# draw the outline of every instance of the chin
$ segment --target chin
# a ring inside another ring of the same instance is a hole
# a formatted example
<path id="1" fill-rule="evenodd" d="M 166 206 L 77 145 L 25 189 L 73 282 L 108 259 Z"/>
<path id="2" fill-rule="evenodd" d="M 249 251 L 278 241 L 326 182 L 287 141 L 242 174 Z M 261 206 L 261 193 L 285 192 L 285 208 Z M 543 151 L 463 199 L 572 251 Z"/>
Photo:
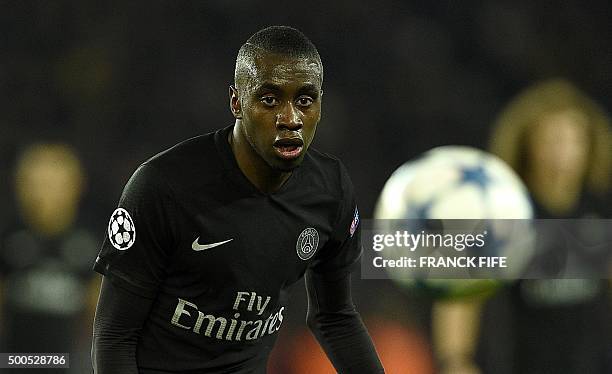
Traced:
<path id="1" fill-rule="evenodd" d="M 273 169 L 282 172 L 290 172 L 294 170 L 299 167 L 300 167 L 301 163 L 302 162 L 296 162 L 298 163 L 294 163 L 282 165 L 278 165 L 272 166 Z"/>
<path id="2" fill-rule="evenodd" d="M 274 170 L 281 172 L 290 172 L 299 167 L 300 167 L 303 161 L 303 157 L 299 157 L 298 159 L 292 160 L 274 160 L 274 162 L 268 162 L 268 165 Z"/>

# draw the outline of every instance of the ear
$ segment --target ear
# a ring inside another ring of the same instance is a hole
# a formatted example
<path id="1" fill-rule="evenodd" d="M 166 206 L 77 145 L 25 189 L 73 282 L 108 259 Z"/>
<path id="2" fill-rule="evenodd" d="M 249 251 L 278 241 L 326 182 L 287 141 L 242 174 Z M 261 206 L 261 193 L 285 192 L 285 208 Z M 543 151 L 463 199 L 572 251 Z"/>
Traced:
<path id="1" fill-rule="evenodd" d="M 236 119 L 240 119 L 242 118 L 242 114 L 241 110 L 242 110 L 238 91 L 236 87 L 230 84 L 229 88 L 230 110 Z"/>

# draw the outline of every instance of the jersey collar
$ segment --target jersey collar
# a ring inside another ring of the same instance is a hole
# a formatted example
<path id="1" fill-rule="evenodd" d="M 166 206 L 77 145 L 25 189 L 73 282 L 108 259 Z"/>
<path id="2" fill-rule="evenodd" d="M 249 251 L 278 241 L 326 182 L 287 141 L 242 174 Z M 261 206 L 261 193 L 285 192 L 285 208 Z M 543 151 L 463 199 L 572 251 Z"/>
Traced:
<path id="1" fill-rule="evenodd" d="M 264 196 L 279 195 L 291 187 L 297 178 L 300 171 L 304 165 L 295 169 L 290 176 L 281 187 L 281 188 L 272 193 L 265 193 L 256 188 L 241 171 L 238 165 L 229 143 L 227 139 L 230 132 L 233 131 L 234 125 L 232 124 L 215 132 L 214 137 L 215 144 L 223 164 L 223 168 L 230 180 L 253 195 L 260 195 Z"/>

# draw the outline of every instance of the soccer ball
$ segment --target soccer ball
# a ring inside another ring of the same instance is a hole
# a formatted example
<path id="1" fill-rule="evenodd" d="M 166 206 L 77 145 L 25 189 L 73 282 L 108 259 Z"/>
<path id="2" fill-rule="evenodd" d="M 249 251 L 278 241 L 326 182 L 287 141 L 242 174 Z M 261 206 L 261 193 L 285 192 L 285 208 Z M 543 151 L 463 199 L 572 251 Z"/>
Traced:
<path id="1" fill-rule="evenodd" d="M 398 168 L 387 181 L 377 202 L 374 219 L 434 219 L 438 220 L 453 219 L 529 219 L 533 217 L 532 207 L 526 187 L 512 169 L 496 156 L 477 149 L 463 146 L 443 146 L 431 150 L 415 160 L 407 162 Z M 403 279 L 391 270 L 390 275 L 400 286 L 442 298 L 453 298 L 492 294 L 502 284 L 499 280 L 485 279 Z M 520 243 L 511 234 L 500 229 L 495 235 L 494 255 L 501 255 L 508 251 L 521 251 L 522 262 L 526 264 L 530 257 L 528 246 L 524 242 Z"/>

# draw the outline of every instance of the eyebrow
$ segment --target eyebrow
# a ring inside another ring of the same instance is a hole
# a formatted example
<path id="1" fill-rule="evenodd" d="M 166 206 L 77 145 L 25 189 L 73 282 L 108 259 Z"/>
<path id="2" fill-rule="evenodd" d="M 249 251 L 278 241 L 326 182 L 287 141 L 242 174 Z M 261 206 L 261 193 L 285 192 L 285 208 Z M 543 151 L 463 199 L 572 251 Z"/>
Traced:
<path id="1" fill-rule="evenodd" d="M 307 94 L 316 98 L 318 97 L 320 90 L 313 84 L 307 84 L 299 88 L 298 93 L 299 94 Z"/>
<path id="2" fill-rule="evenodd" d="M 260 93 L 261 93 L 264 91 L 272 91 L 276 92 L 281 91 L 281 90 L 280 86 L 277 85 L 269 82 L 265 82 L 256 88 L 255 92 Z"/>
<path id="3" fill-rule="evenodd" d="M 315 85 L 309 83 L 300 87 L 297 91 L 298 95 L 307 94 L 315 98 L 319 96 L 319 91 Z M 279 85 L 269 82 L 265 82 L 259 86 L 255 91 L 258 95 L 266 91 L 278 92 L 283 91 Z"/>

